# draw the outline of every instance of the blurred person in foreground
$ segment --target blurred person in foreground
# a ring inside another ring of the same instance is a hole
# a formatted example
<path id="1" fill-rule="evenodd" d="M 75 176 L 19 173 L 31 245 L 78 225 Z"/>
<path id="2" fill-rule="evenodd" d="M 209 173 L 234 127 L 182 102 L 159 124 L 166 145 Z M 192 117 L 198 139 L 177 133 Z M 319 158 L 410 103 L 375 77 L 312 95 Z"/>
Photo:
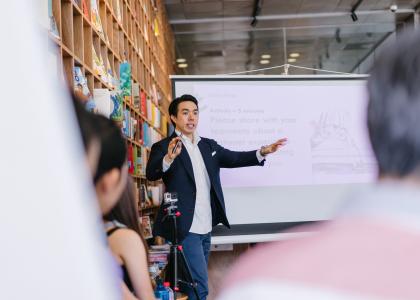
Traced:
<path id="1" fill-rule="evenodd" d="M 114 256 L 121 268 L 123 275 L 123 280 L 128 289 L 141 300 L 155 300 L 154 293 L 148 268 L 148 249 L 147 244 L 142 234 L 142 227 L 139 221 L 139 217 L 134 188 L 134 183 L 132 179 L 128 177 L 126 187 L 119 201 L 109 213 L 104 216 L 106 231 L 110 248 Z"/>
<path id="2" fill-rule="evenodd" d="M 128 183 L 128 171 L 126 161 L 126 144 L 117 125 L 112 121 L 100 115 L 97 115 L 87 112 L 81 104 L 77 95 L 73 95 L 73 102 L 86 154 L 86 161 L 92 175 L 92 179 L 95 189 L 98 201 L 101 216 L 109 215 L 120 199 Z M 125 274 L 120 272 L 117 266 L 117 262 L 110 258 L 110 265 L 114 266 L 115 273 L 110 275 L 114 275 L 116 284 L 120 287 L 122 299 L 127 300 L 138 300 L 124 281 Z M 116 275 L 121 275 L 119 280 Z"/>
<path id="3" fill-rule="evenodd" d="M 418 256 L 420 248 L 420 65 L 420 34 L 409 34 L 398 39 L 398 43 L 383 52 L 376 64 L 368 81 L 369 102 L 367 116 L 367 122 L 371 144 L 379 166 L 378 182 L 367 190 L 360 191 L 352 195 L 344 208 L 333 221 L 310 227 L 317 232 L 309 237 L 286 242 L 278 242 L 258 247 L 241 258 L 226 279 L 219 300 L 251 299 L 420 299 L 420 290 L 418 282 L 420 275 L 420 260 Z"/>

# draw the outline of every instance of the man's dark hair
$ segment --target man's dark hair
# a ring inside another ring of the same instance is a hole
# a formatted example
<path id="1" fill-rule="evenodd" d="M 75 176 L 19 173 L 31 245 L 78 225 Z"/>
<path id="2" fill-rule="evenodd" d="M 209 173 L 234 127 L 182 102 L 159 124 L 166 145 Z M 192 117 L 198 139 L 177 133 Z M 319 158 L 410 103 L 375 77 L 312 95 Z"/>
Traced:
<path id="1" fill-rule="evenodd" d="M 188 101 L 195 103 L 195 104 L 198 108 L 198 103 L 197 99 L 193 96 L 188 94 L 185 94 L 181 96 L 177 98 L 176 98 L 170 103 L 168 111 L 169 111 L 169 115 L 172 116 L 176 117 L 178 112 L 178 107 L 180 103 Z M 171 119 L 172 124 L 175 126 L 175 124 Z"/>
<path id="2" fill-rule="evenodd" d="M 418 175 L 420 160 L 420 40 L 419 33 L 411 34 L 398 37 L 398 42 L 391 47 L 384 50 L 376 63 L 368 83 L 369 99 L 367 121 L 371 143 L 378 162 L 380 175 L 388 175 L 402 177 L 413 175 Z"/>

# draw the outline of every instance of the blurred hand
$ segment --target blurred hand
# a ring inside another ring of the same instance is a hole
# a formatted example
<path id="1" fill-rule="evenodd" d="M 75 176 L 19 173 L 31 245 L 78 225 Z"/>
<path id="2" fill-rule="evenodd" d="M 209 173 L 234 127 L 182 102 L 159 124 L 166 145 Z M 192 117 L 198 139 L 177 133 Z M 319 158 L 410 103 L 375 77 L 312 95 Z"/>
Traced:
<path id="1" fill-rule="evenodd" d="M 262 156 L 266 156 L 267 155 L 275 152 L 279 149 L 285 146 L 286 142 L 287 142 L 287 138 L 283 138 L 271 144 L 266 146 L 262 146 L 260 152 Z"/>
<path id="2" fill-rule="evenodd" d="M 165 157 L 166 162 L 170 163 L 181 153 L 182 147 L 182 142 L 181 137 L 176 137 L 172 139 L 168 146 L 168 151 Z M 178 146 L 175 145 L 177 145 L 178 142 Z"/>

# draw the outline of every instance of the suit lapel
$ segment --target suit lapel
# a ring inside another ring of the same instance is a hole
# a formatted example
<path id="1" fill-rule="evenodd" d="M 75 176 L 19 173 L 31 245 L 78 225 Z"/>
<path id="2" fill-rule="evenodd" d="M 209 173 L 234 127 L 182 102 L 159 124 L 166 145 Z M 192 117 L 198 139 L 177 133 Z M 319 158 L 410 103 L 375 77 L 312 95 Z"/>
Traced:
<path id="1" fill-rule="evenodd" d="M 192 163 L 186 148 L 184 144 L 183 143 L 182 148 L 179 157 L 183 165 L 187 172 L 187 173 L 193 181 L 195 184 L 195 181 L 193 171 Z M 169 143 L 173 138 L 177 137 L 177 135 L 175 131 L 174 131 L 170 138 Z"/>
<path id="2" fill-rule="evenodd" d="M 207 170 L 210 181 L 212 181 L 213 176 L 211 175 L 214 173 L 212 160 L 211 151 L 211 150 L 203 140 L 201 139 L 198 145 L 199 148 L 205 165 Z"/>
<path id="3" fill-rule="evenodd" d="M 184 145 L 183 144 L 179 157 L 188 174 L 195 183 L 192 165 L 192 163 L 187 151 Z M 175 131 L 174 131 L 170 137 L 169 142 L 174 138 L 178 136 L 177 135 Z"/>
<path id="4" fill-rule="evenodd" d="M 188 153 L 184 145 L 183 146 L 181 152 L 179 156 L 188 174 L 195 183 L 195 181 L 193 171 L 192 163 Z"/>

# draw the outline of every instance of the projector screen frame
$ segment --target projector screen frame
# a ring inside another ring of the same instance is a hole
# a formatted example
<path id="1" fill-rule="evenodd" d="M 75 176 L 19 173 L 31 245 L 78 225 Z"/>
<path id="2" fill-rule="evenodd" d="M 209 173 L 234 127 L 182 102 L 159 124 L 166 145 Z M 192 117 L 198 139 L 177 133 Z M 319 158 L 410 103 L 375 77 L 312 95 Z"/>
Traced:
<path id="1" fill-rule="evenodd" d="M 370 75 L 360 74 L 356 74 L 352 75 L 171 75 L 170 78 L 172 86 L 172 99 L 176 98 L 175 89 L 176 82 L 194 81 L 198 82 L 221 81 L 303 81 L 341 81 L 354 80 L 359 81 L 368 79 Z M 231 230 L 221 225 L 219 225 L 213 228 L 212 235 L 215 237 L 227 237 L 231 236 L 233 240 L 236 236 L 251 235 L 260 235 L 278 233 L 286 230 L 289 231 L 293 231 L 293 228 L 303 225 L 322 222 L 327 220 L 313 220 L 309 221 L 286 222 L 268 223 L 236 224 L 231 225 Z"/>

